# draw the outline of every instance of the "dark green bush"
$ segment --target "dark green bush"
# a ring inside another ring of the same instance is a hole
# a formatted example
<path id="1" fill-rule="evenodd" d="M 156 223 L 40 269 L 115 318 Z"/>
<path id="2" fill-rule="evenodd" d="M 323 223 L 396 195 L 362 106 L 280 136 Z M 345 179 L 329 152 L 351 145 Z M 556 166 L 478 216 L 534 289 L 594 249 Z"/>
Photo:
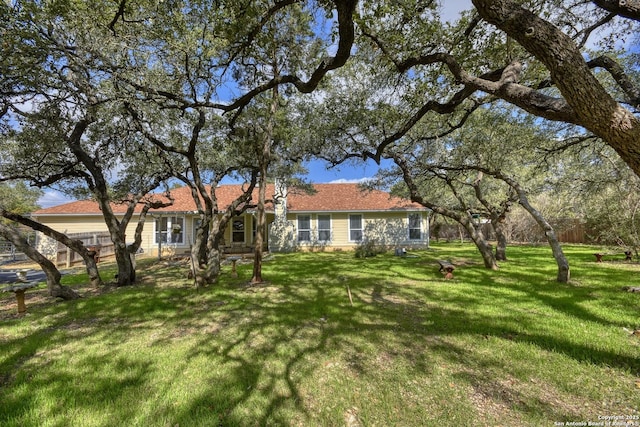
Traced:
<path id="1" fill-rule="evenodd" d="M 385 252 L 385 249 L 381 246 L 377 245 L 375 240 L 362 240 L 358 245 L 355 250 L 355 257 L 360 258 L 373 257 L 377 255 Z"/>

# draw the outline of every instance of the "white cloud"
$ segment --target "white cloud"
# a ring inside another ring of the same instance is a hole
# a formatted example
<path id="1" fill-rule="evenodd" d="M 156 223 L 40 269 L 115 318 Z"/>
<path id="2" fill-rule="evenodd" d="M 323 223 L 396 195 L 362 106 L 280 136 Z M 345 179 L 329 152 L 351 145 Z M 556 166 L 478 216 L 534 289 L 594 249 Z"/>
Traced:
<path id="1" fill-rule="evenodd" d="M 38 205 L 42 207 L 42 208 L 46 208 L 66 203 L 73 201 L 73 199 L 69 198 L 63 194 L 57 191 L 49 190 L 50 191 L 45 191 L 44 195 L 38 200 Z"/>
<path id="2" fill-rule="evenodd" d="M 348 179 L 342 178 L 330 181 L 327 183 L 334 184 L 346 184 L 344 183 L 359 184 L 366 183 L 371 181 L 375 179 L 372 177 L 362 177 L 364 178 L 360 178 Z"/>

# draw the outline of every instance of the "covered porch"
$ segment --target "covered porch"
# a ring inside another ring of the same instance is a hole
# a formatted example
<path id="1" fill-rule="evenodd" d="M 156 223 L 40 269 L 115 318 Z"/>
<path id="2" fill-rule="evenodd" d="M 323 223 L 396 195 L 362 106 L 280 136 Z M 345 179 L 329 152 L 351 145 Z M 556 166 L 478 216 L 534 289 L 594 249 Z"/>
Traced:
<path id="1" fill-rule="evenodd" d="M 239 216 L 234 217 L 230 222 L 225 231 L 225 236 L 223 242 L 221 242 L 221 249 L 224 255 L 242 255 L 243 258 L 252 257 L 255 250 L 255 246 L 257 223 L 257 219 L 254 212 L 249 211 Z M 266 226 L 263 238 L 263 250 L 265 253 L 268 249 L 268 226 L 274 219 L 274 213 L 266 213 Z"/>
<path id="2" fill-rule="evenodd" d="M 196 229 L 199 223 L 199 218 L 191 212 L 184 213 L 157 213 L 151 216 L 155 219 L 153 233 L 149 236 L 152 240 L 149 245 L 144 248 L 144 252 L 153 255 L 167 256 L 188 254 L 196 234 Z M 245 257 L 253 256 L 255 248 L 257 218 L 254 212 L 248 211 L 232 218 L 225 230 L 220 243 L 220 248 L 224 256 L 233 255 L 241 255 Z M 263 240 L 263 249 L 266 253 L 268 247 L 268 233 L 265 229 Z M 274 219 L 274 213 L 267 213 L 266 218 L 267 227 Z"/>

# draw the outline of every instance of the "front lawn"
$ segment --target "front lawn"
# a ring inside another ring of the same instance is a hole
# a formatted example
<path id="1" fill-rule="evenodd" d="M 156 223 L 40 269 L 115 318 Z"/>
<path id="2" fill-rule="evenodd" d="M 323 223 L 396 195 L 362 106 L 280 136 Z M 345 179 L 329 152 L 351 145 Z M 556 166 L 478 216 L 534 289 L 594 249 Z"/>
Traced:
<path id="1" fill-rule="evenodd" d="M 472 245 L 436 244 L 431 250 L 417 251 L 401 258 L 390 253 L 358 260 L 351 252 L 276 254 L 263 265 L 264 286 L 248 286 L 252 265 L 238 265 L 239 278 L 232 278 L 227 265 L 219 284 L 197 291 L 186 277 L 187 264 L 140 260 L 140 285 L 101 292 L 85 288 L 83 274 L 64 276 L 64 281 L 86 296 L 73 302 L 40 301 L 35 293 L 26 292 L 28 313 L 23 319 L 13 316 L 12 293 L 0 295 L 0 426 L 243 426 L 266 425 L 325 426 L 433 426 L 551 425 L 566 422 L 601 422 L 612 415 L 640 425 L 640 338 L 630 332 L 640 329 L 640 294 L 621 291 L 622 286 L 639 286 L 640 264 L 619 261 L 595 263 L 594 247 L 574 246 L 564 248 L 572 268 L 572 283 L 556 284 L 556 267 L 548 247 L 511 247 L 500 271 L 487 271 Z M 449 259 L 457 266 L 452 280 L 445 280 L 438 270 L 437 259 Z M 105 278 L 113 277 L 113 267 L 102 270 Z"/>

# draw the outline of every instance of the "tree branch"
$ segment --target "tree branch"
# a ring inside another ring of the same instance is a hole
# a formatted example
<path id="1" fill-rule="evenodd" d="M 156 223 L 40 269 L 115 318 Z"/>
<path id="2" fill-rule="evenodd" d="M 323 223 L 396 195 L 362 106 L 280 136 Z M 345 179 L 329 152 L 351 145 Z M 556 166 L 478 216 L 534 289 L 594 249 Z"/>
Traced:
<path id="1" fill-rule="evenodd" d="M 603 9 L 622 17 L 628 18 L 636 21 L 640 21 L 640 1 L 636 0 L 594 0 L 591 2 Z"/>
<path id="2" fill-rule="evenodd" d="M 126 0 L 121 0 L 119 4 L 118 9 L 112 20 L 108 25 L 108 27 L 112 32 L 113 35 L 116 36 L 115 26 L 117 22 L 120 18 L 124 19 L 124 15 L 126 3 Z"/>
<path id="3" fill-rule="evenodd" d="M 262 17 L 257 25 L 250 31 L 247 34 L 246 40 L 244 42 L 240 43 L 235 53 L 231 54 L 226 64 L 228 68 L 231 65 L 241 53 L 244 50 L 251 46 L 255 38 L 260 32 L 266 23 L 279 11 L 289 5 L 300 2 L 302 0 L 282 0 L 274 2 L 276 3 L 270 8 L 267 11 Z"/>
<path id="4" fill-rule="evenodd" d="M 578 45 L 581 49 L 587 42 L 590 35 L 597 29 L 607 23 L 611 21 L 617 15 L 610 13 L 591 26 L 581 31 L 582 37 Z"/>
<path id="5" fill-rule="evenodd" d="M 590 68 L 601 67 L 608 71 L 623 91 L 628 97 L 627 102 L 635 108 L 640 108 L 640 90 L 626 74 L 618 62 L 607 56 L 599 56 L 586 63 Z"/>
<path id="6" fill-rule="evenodd" d="M 284 84 L 292 84 L 300 93 L 310 93 L 314 91 L 327 73 L 344 65 L 351 55 L 351 51 L 355 38 L 355 33 L 353 17 L 357 0 L 335 0 L 337 13 L 338 31 L 339 37 L 337 50 L 334 56 L 326 58 L 321 62 L 311 74 L 307 81 L 302 80 L 298 75 L 284 75 L 275 77 L 268 81 L 255 87 L 243 95 L 228 103 L 223 103 L 190 99 L 175 93 L 142 85 L 128 79 L 121 78 L 122 82 L 149 96 L 160 96 L 177 104 L 175 108 L 183 109 L 204 107 L 216 109 L 225 112 L 229 112 L 244 108 L 254 97 L 275 87 Z M 282 6 L 289 4 L 289 0 L 277 3 Z"/>

